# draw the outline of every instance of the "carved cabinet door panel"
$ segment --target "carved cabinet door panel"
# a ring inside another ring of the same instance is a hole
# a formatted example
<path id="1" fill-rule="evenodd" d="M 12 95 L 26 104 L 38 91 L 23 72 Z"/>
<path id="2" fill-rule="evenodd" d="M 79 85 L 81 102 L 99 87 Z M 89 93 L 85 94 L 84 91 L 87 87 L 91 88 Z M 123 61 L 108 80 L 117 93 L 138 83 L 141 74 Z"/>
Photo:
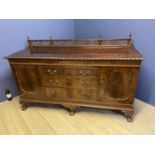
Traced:
<path id="1" fill-rule="evenodd" d="M 15 76 L 18 87 L 19 90 L 21 95 L 33 96 L 38 95 L 35 97 L 41 96 L 43 94 L 42 85 L 41 78 L 40 80 L 39 70 L 37 66 L 29 65 L 13 65 L 12 68 L 14 71 L 14 76 Z"/>
<path id="2" fill-rule="evenodd" d="M 117 101 L 120 102 L 125 103 L 132 103 L 133 101 L 136 88 L 137 77 L 139 69 L 140 68 L 126 67 L 101 67 L 100 70 L 100 84 L 99 99 L 102 103 L 104 101 L 109 102 L 113 102 L 117 103 Z"/>

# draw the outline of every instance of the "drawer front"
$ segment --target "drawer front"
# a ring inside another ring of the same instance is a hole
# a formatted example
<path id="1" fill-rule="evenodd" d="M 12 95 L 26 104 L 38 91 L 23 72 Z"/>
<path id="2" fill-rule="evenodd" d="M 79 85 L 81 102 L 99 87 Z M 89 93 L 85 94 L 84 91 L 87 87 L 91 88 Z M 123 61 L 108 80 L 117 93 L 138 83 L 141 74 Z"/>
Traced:
<path id="1" fill-rule="evenodd" d="M 69 88 L 71 89 L 67 88 L 69 89 L 61 88 L 54 88 L 46 87 L 45 89 L 45 93 L 47 97 L 55 99 L 65 99 L 69 100 L 67 99 L 76 100 L 91 101 L 96 101 L 97 99 L 97 89 L 75 89 Z"/>
<path id="2" fill-rule="evenodd" d="M 63 67 L 58 66 L 60 67 L 50 66 L 41 66 L 41 74 L 44 75 L 52 76 L 55 75 L 59 75 L 74 76 L 97 76 L 98 71 L 96 67 L 73 67 L 75 68 L 71 67 L 65 67 L 61 66 Z"/>
<path id="3" fill-rule="evenodd" d="M 59 87 L 66 87 L 81 88 L 93 88 L 97 89 L 97 78 L 95 77 L 88 78 L 78 77 L 70 77 L 54 76 L 44 76 L 43 80 L 43 84 L 44 86 Z"/>

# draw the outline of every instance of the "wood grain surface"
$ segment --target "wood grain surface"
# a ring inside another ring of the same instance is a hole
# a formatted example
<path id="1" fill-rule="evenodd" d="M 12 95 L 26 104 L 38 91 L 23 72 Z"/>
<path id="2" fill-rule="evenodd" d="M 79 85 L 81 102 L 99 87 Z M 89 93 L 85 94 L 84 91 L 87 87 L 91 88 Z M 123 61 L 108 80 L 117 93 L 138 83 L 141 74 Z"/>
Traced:
<path id="1" fill-rule="evenodd" d="M 151 135 L 155 134 L 155 107 L 149 104 L 143 102 L 137 99 L 134 100 L 135 113 L 134 116 L 134 122 L 128 123 L 118 112 L 109 110 L 88 108 L 82 109 L 78 109 L 76 115 L 72 116 L 68 115 L 68 113 L 63 107 L 59 106 L 51 106 L 47 108 L 39 106 L 30 108 L 26 111 L 21 111 L 19 107 L 19 97 L 15 97 L 11 102 L 7 101 L 3 102 L 0 106 L 0 134 L 3 135 L 106 135 L 125 134 L 129 135 L 138 134 L 147 134 Z"/>

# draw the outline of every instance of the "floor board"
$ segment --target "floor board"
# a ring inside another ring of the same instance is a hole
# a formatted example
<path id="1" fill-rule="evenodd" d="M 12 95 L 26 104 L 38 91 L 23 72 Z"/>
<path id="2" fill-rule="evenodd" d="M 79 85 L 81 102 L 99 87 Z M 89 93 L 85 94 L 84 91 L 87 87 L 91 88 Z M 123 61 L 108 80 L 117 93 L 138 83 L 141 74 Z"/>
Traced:
<path id="1" fill-rule="evenodd" d="M 0 134 L 3 135 L 32 135 L 30 134 L 37 135 L 95 135 L 128 134 L 126 135 L 135 134 L 155 134 L 155 107 L 149 104 L 143 102 L 137 99 L 136 98 L 134 104 L 135 108 L 134 121 L 131 123 L 127 122 L 123 115 L 121 113 L 109 110 L 102 109 L 86 108 L 79 108 L 74 116 L 70 116 L 67 110 L 60 106 L 55 105 L 48 107 L 35 106 L 29 107 L 26 111 L 22 111 L 18 102 L 20 97 L 15 97 L 11 102 L 7 101 L 3 102 L 0 106 Z"/>

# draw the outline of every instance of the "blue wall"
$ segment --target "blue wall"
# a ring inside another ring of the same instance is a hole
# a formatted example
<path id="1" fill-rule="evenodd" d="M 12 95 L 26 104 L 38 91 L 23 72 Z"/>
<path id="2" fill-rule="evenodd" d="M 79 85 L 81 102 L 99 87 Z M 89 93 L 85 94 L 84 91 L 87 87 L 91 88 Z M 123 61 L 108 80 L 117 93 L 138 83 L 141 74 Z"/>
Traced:
<path id="1" fill-rule="evenodd" d="M 51 34 L 55 38 L 95 38 L 101 35 L 108 38 L 119 37 L 127 37 L 130 32 L 132 33 L 134 44 L 137 49 L 142 53 L 145 59 L 142 64 L 138 86 L 136 96 L 138 98 L 155 105 L 155 74 L 154 70 L 155 64 L 154 58 L 155 52 L 154 53 L 155 45 L 155 20 L 95 20 L 0 20 L 0 101 L 4 101 L 5 97 L 3 93 L 4 91 L 3 87 L 8 86 L 11 90 L 14 96 L 17 95 L 17 91 L 11 72 L 9 65 L 7 61 L 2 58 L 9 54 L 19 50 L 26 46 L 26 36 L 28 35 L 34 38 L 48 38 Z"/>
<path id="2" fill-rule="evenodd" d="M 4 91 L 4 86 L 6 86 L 10 88 L 14 96 L 16 96 L 17 92 L 14 80 L 12 76 L 10 67 L 7 61 L 8 60 L 3 59 L 3 57 L 8 55 L 14 52 L 22 49 L 25 48 L 26 44 L 26 37 L 29 36 L 35 39 L 45 39 L 49 38 L 49 36 L 53 35 L 53 38 L 74 38 L 74 20 L 67 20 L 63 19 L 65 20 L 0 20 L 0 101 L 1 101 L 5 100 Z"/>
<path id="3" fill-rule="evenodd" d="M 76 38 L 87 38 L 96 37 L 100 35 L 104 37 L 112 38 L 127 37 L 130 32 L 132 33 L 134 45 L 143 55 L 145 60 L 143 61 L 137 90 L 136 97 L 150 103 L 155 105 L 155 73 L 154 69 L 155 65 L 155 20 L 114 20 L 110 19 L 112 20 L 76 20 L 75 23 L 75 30 Z"/>
<path id="4" fill-rule="evenodd" d="M 95 20 L 91 19 L 87 20 L 83 19 L 84 20 L 80 19 L 82 20 L 75 20 L 75 37 L 78 38 L 95 38 L 101 35 L 103 36 L 101 37 L 105 36 L 105 21 L 103 20 Z"/>

